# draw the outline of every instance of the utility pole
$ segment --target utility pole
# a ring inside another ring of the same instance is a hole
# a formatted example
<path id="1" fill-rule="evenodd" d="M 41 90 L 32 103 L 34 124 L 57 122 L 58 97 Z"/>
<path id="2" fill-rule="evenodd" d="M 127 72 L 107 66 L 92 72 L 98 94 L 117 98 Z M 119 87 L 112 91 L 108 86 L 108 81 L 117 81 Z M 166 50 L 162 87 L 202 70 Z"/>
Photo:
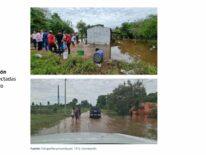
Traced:
<path id="1" fill-rule="evenodd" d="M 57 91 L 57 103 L 59 106 L 59 86 L 58 84 Z"/>
<path id="2" fill-rule="evenodd" d="M 66 78 L 65 80 L 65 116 L 66 114 Z"/>

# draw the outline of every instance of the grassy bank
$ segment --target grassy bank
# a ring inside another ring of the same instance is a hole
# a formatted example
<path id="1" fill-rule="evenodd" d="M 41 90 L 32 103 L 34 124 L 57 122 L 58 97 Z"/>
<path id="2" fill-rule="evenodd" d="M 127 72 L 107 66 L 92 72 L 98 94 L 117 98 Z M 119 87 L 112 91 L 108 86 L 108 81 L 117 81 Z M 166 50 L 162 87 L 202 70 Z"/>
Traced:
<path id="1" fill-rule="evenodd" d="M 67 117 L 70 117 L 71 112 L 71 108 L 67 107 L 67 112 L 65 115 L 64 107 L 59 108 L 55 111 L 54 112 L 55 106 L 50 106 L 50 108 L 48 108 L 48 106 L 41 106 L 36 107 L 32 107 L 31 119 L 31 134 L 39 133 L 38 132 L 39 130 L 43 128 L 48 128 L 53 126 L 57 124 L 58 122 Z M 81 109 L 81 113 L 83 113 L 89 111 L 89 108 L 82 107 Z"/>
<path id="2" fill-rule="evenodd" d="M 103 113 L 111 117 L 114 117 L 119 115 L 114 111 L 106 109 L 101 109 L 102 113 Z"/>
<path id="3" fill-rule="evenodd" d="M 67 60 L 63 60 L 59 55 L 49 52 L 39 52 L 32 50 L 31 53 L 31 74 L 36 75 L 50 75 L 61 74 L 65 75 L 70 74 L 157 74 L 157 67 L 144 62 L 137 62 L 129 63 L 118 61 L 104 61 L 101 65 L 101 67 L 99 67 L 93 62 L 91 58 L 86 59 L 73 53 L 74 54 L 71 54 Z M 38 55 L 40 54 L 41 56 Z"/>
<path id="4" fill-rule="evenodd" d="M 42 129 L 43 128 L 47 128 L 53 126 L 58 123 L 58 122 L 66 117 L 67 116 L 63 113 L 56 113 L 54 114 L 31 114 L 31 134 L 34 134 L 38 132 L 38 130 Z M 70 114 L 66 115 L 69 116 L 69 115 Z"/>

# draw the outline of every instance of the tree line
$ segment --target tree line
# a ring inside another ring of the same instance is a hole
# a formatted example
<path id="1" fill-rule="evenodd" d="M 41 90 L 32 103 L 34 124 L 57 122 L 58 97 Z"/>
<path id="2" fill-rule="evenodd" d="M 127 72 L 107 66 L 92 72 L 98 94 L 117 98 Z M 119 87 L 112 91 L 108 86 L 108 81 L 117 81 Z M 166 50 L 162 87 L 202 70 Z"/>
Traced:
<path id="1" fill-rule="evenodd" d="M 120 27 L 117 27 L 112 30 L 112 32 L 117 34 L 122 38 L 134 39 L 145 40 L 157 40 L 157 15 L 150 15 L 144 19 L 131 22 L 126 22 L 122 23 Z"/>
<path id="2" fill-rule="evenodd" d="M 51 114 L 63 111 L 65 110 L 65 104 L 61 103 L 57 103 L 51 104 L 49 100 L 46 104 L 42 104 L 42 102 L 37 103 L 33 102 L 32 101 L 31 108 L 31 113 L 34 114 Z M 78 104 L 78 99 L 74 98 L 73 97 L 72 101 L 71 101 L 66 104 L 66 108 L 67 110 L 72 108 L 75 107 L 84 108 L 88 108 L 92 107 L 92 104 L 87 101 L 88 100 L 83 100 L 79 103 Z"/>
<path id="3" fill-rule="evenodd" d="M 102 95 L 98 96 L 97 102 L 97 106 L 103 109 L 111 110 L 115 112 L 119 115 L 125 116 L 123 115 L 128 115 L 128 111 L 130 107 L 135 106 L 137 110 L 139 107 L 140 109 L 139 104 L 142 102 L 152 102 L 157 103 L 157 92 L 155 93 L 151 93 L 147 95 L 146 90 L 142 82 L 140 81 L 139 80 L 134 83 L 130 83 L 132 82 L 129 79 L 128 81 L 121 84 L 116 88 L 113 91 L 113 92 L 107 95 Z"/>
<path id="4" fill-rule="evenodd" d="M 51 14 L 47 9 L 41 8 L 31 8 L 31 14 L 30 20 L 31 26 L 31 32 L 35 31 L 39 31 L 43 29 L 44 30 L 51 30 L 56 34 L 59 32 L 57 31 L 63 30 L 67 32 L 67 33 L 71 33 L 74 32 L 74 31 L 72 27 L 72 23 L 69 21 L 64 21 L 58 14 L 58 13 Z"/>
<path id="5" fill-rule="evenodd" d="M 117 35 L 121 38 L 135 39 L 146 40 L 157 40 L 157 15 L 150 15 L 144 19 L 130 22 L 125 22 L 121 24 L 122 25 L 113 29 L 112 28 L 112 32 Z M 31 32 L 43 29 L 44 30 L 51 30 L 55 33 L 56 33 L 61 30 L 63 30 L 67 32 L 67 33 L 71 33 L 75 31 L 72 27 L 72 22 L 63 20 L 60 16 L 56 13 L 51 14 L 47 9 L 41 8 L 31 8 L 31 22 L 30 20 L 31 26 Z M 77 23 L 76 28 L 77 28 L 80 35 L 80 38 L 84 38 L 87 37 L 87 29 L 88 29 L 95 26 L 100 26 L 104 27 L 104 25 L 100 24 L 91 25 L 86 23 L 82 20 L 81 20 Z"/>

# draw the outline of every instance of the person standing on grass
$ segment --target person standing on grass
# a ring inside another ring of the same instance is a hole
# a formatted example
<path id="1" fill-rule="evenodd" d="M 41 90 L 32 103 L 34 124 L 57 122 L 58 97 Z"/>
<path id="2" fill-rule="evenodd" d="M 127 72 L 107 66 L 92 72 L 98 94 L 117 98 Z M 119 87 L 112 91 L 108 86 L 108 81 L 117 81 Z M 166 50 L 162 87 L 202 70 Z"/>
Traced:
<path id="1" fill-rule="evenodd" d="M 38 51 L 42 50 L 43 37 L 42 33 L 38 30 L 36 35 L 36 39 L 38 47 Z"/>
<path id="2" fill-rule="evenodd" d="M 71 42 L 73 46 L 74 48 L 75 46 L 75 36 L 73 32 L 71 39 Z"/>
<path id="3" fill-rule="evenodd" d="M 33 47 L 36 49 L 36 43 L 37 45 L 36 38 L 36 31 L 33 31 L 32 35 L 31 35 Z"/>
<path id="4" fill-rule="evenodd" d="M 79 44 L 79 35 L 80 34 L 76 33 L 76 44 Z"/>
<path id="5" fill-rule="evenodd" d="M 48 36 L 48 43 L 49 49 L 52 53 L 54 47 L 54 52 L 56 49 L 56 45 L 55 41 L 56 43 L 55 37 L 52 31 L 53 30 L 50 30 Z"/>
<path id="6" fill-rule="evenodd" d="M 61 51 L 63 50 L 63 36 L 62 31 L 59 31 L 57 35 L 56 36 L 57 43 L 58 47 L 58 50 Z"/>
<path id="7" fill-rule="evenodd" d="M 46 29 L 43 34 L 43 46 L 47 52 L 48 49 L 48 31 Z"/>
<path id="8" fill-rule="evenodd" d="M 64 39 L 63 39 L 65 42 L 67 46 L 68 52 L 68 54 L 70 54 L 70 50 L 71 38 L 69 34 L 65 32 L 64 33 Z"/>

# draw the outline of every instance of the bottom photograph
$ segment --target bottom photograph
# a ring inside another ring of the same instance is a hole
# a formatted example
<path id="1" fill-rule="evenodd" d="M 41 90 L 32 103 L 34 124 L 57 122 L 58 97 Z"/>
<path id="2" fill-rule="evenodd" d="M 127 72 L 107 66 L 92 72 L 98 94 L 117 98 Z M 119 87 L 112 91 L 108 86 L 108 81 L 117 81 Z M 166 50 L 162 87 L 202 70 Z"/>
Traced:
<path id="1" fill-rule="evenodd" d="M 31 144 L 157 144 L 157 115 L 158 104 L 157 79 L 31 79 L 31 92 L 30 115 L 30 126 Z"/>

